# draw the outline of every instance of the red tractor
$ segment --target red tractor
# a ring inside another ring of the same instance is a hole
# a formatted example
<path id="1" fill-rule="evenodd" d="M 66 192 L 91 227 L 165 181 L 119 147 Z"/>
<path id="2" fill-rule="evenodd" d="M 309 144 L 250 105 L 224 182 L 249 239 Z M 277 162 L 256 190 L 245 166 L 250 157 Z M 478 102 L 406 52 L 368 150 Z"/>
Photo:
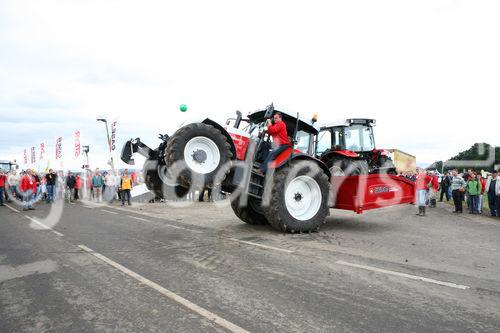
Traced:
<path id="1" fill-rule="evenodd" d="M 231 205 L 236 215 L 245 222 L 251 224 L 269 224 L 279 230 L 287 232 L 305 232 L 318 230 L 328 214 L 330 207 L 353 210 L 359 213 L 367 209 L 413 201 L 413 184 L 401 178 L 381 173 L 364 174 L 360 172 L 354 176 L 332 176 L 331 170 L 335 162 L 330 166 L 330 152 L 318 150 L 322 142 L 314 125 L 315 119 L 308 123 L 295 116 L 280 111 L 292 143 L 291 147 L 279 154 L 270 164 L 265 175 L 259 170 L 270 151 L 273 142 L 265 130 L 267 120 L 272 118 L 276 111 L 271 104 L 264 110 L 251 113 L 245 119 L 238 110 L 235 118 L 228 119 L 226 125 L 222 126 L 209 119 L 182 127 L 170 137 L 161 135 L 162 143 L 153 151 L 137 139 L 127 142 L 122 151 L 122 160 L 130 164 L 132 154 L 138 152 L 147 157 L 144 169 L 144 177 L 148 188 L 158 196 L 166 198 L 183 197 L 188 191 L 206 188 L 218 188 L 231 194 Z"/>

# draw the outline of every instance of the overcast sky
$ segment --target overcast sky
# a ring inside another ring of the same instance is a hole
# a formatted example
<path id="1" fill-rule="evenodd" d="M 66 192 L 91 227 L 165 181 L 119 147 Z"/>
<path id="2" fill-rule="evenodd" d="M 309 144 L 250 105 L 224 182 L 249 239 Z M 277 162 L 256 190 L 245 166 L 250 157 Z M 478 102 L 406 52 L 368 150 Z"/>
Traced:
<path id="1" fill-rule="evenodd" d="M 118 146 L 128 138 L 139 136 L 153 147 L 159 143 L 156 137 L 159 132 L 172 132 L 178 123 L 206 115 L 222 121 L 239 109 L 245 113 L 263 107 L 271 102 L 309 118 L 316 110 L 323 124 L 333 119 L 353 117 L 372 117 L 377 119 L 376 140 L 379 148 L 397 148 L 416 155 L 419 163 L 445 159 L 481 140 L 500 146 L 500 42 L 500 1 L 421 0 L 417 1 L 259 1 L 218 1 L 32 0 L 0 0 L 0 158 L 21 159 L 23 150 L 46 140 L 51 148 L 56 136 L 63 136 L 69 146 L 73 130 L 81 130 L 83 143 L 91 146 L 91 165 L 104 167 L 106 153 L 104 125 L 94 119 L 99 115 L 118 120 Z M 178 111 L 182 102 L 190 108 L 185 114 Z M 67 166 L 76 166 L 80 161 L 68 161 Z"/>

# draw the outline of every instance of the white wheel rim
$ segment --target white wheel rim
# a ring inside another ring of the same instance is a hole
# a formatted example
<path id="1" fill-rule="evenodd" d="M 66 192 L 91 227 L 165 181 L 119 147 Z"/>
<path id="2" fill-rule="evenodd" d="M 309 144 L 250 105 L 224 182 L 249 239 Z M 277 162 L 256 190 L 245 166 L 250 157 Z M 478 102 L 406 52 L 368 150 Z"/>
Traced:
<path id="1" fill-rule="evenodd" d="M 295 178 L 288 184 L 285 193 L 285 201 L 287 210 L 295 219 L 303 221 L 313 218 L 318 212 L 322 203 L 322 193 L 319 184 L 311 177 L 303 175 Z"/>
<path id="2" fill-rule="evenodd" d="M 189 140 L 186 145 L 184 151 L 184 158 L 187 165 L 194 172 L 201 174 L 207 174 L 214 171 L 220 163 L 220 154 L 219 149 L 213 140 L 202 136 L 198 136 Z"/>

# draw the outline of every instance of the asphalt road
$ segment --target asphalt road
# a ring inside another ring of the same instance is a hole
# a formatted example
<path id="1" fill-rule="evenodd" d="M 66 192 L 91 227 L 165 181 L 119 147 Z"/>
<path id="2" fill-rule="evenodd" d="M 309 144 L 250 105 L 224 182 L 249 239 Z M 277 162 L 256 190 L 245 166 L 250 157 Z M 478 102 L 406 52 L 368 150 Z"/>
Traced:
<path id="1" fill-rule="evenodd" d="M 140 207 L 103 207 L 78 203 L 64 206 L 59 219 L 55 207 L 50 214 L 49 205 L 39 204 L 36 211 L 16 212 L 17 206 L 0 207 L 0 332 L 359 332 L 497 332 L 500 324 L 500 222 L 486 217 L 452 215 L 448 206 L 442 205 L 422 219 L 413 215 L 414 207 L 406 205 L 371 212 L 358 216 L 351 213 L 332 210 L 332 215 L 319 233 L 295 235 L 281 234 L 266 226 L 254 227 L 239 222 L 228 208 L 204 204 L 178 209 L 169 208 L 164 205 L 147 205 Z"/>

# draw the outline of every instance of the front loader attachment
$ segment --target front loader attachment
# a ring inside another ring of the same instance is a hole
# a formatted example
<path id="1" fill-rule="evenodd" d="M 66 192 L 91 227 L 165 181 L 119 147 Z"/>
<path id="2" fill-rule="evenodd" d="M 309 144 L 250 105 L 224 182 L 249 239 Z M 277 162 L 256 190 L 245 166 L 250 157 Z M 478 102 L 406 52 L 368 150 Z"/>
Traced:
<path id="1" fill-rule="evenodd" d="M 140 137 L 135 139 L 128 140 L 125 144 L 122 149 L 121 156 L 121 160 L 126 163 L 132 165 L 136 164 L 132 156 L 134 153 L 138 153 L 146 158 L 150 159 L 154 157 L 154 151 L 146 145 L 140 141 Z"/>

